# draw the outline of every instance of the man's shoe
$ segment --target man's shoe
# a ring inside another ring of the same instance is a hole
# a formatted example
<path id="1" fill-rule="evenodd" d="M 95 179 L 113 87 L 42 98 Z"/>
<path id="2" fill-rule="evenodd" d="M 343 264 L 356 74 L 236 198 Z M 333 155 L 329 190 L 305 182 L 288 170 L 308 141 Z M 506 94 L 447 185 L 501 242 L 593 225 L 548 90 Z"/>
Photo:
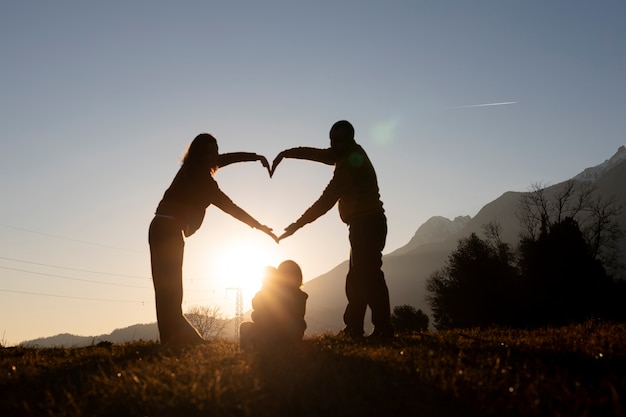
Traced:
<path id="1" fill-rule="evenodd" d="M 353 327 L 348 326 L 338 333 L 340 334 L 338 335 L 355 340 L 362 340 L 364 336 L 364 331 L 362 330 L 358 330 Z"/>
<path id="2" fill-rule="evenodd" d="M 372 333 L 365 338 L 369 341 L 388 341 L 394 338 L 395 335 L 393 327 L 386 327 L 382 328 L 377 326 Z"/>

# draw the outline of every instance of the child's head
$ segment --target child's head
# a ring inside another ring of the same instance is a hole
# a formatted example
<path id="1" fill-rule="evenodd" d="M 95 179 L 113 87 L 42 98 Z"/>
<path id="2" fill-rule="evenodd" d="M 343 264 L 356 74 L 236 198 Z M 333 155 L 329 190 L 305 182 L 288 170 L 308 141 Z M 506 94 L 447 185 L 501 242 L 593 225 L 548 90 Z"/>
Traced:
<path id="1" fill-rule="evenodd" d="M 263 269 L 262 284 L 263 285 L 275 285 L 277 280 L 278 275 L 278 271 L 276 267 L 268 266 Z"/>
<path id="2" fill-rule="evenodd" d="M 301 269 L 297 263 L 292 260 L 286 260 L 278 266 L 277 270 L 281 277 L 283 282 L 288 285 L 296 288 L 300 288 L 303 282 L 303 278 Z"/>

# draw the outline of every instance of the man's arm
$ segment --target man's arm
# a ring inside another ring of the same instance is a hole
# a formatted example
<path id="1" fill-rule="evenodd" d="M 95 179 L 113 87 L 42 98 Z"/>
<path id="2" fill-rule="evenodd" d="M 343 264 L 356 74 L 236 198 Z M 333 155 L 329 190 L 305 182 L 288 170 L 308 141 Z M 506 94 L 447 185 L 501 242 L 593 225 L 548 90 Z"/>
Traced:
<path id="1" fill-rule="evenodd" d="M 336 157 L 330 148 L 323 149 L 308 147 L 297 147 L 295 148 L 288 149 L 279 153 L 274 160 L 270 172 L 270 176 L 272 176 L 277 166 L 284 158 L 308 160 L 310 161 L 323 163 L 327 165 L 334 165 L 336 162 Z"/>
<path id="2" fill-rule="evenodd" d="M 299 219 L 284 229 L 286 231 L 277 240 L 281 240 L 295 233 L 299 229 L 305 225 L 314 221 L 326 213 L 335 205 L 341 194 L 341 184 L 334 178 L 333 178 L 317 201 L 303 213 Z"/>

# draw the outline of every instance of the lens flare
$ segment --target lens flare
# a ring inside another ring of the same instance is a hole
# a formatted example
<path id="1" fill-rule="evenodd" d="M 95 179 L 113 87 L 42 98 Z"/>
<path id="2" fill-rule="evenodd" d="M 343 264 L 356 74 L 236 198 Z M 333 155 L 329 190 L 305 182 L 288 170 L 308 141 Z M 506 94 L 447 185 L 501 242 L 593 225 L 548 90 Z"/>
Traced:
<path id="1" fill-rule="evenodd" d="M 385 146 L 390 144 L 394 139 L 395 131 L 398 125 L 398 119 L 393 119 L 388 121 L 377 123 L 372 129 L 372 135 L 374 142 L 381 146 Z"/>

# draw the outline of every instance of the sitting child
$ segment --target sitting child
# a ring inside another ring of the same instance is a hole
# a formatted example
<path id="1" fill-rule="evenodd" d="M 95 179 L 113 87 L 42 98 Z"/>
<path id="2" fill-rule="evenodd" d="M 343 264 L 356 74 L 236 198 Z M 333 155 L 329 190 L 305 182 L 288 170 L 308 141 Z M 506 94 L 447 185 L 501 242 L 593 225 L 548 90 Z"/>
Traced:
<path id="1" fill-rule="evenodd" d="M 252 322 L 243 322 L 240 327 L 240 346 L 245 349 L 252 348 L 265 348 L 292 345 L 301 341 L 307 326 L 304 318 L 305 314 L 306 302 L 308 295 L 300 289 L 302 285 L 302 273 L 298 264 L 290 260 L 281 263 L 278 268 L 266 267 L 263 279 L 263 285 L 261 289 L 254 297 L 252 301 Z"/>

